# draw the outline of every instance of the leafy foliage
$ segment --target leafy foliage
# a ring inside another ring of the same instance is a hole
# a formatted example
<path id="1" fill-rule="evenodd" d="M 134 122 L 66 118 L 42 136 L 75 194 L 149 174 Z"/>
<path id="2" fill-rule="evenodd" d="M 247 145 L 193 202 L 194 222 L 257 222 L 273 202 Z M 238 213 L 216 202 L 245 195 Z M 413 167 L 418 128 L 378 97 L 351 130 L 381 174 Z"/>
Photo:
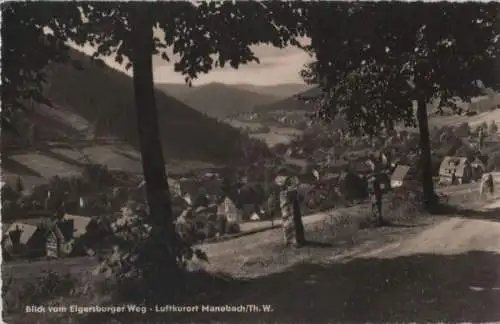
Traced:
<path id="1" fill-rule="evenodd" d="M 454 99 L 458 97 L 466 102 L 483 92 L 486 86 L 496 89 L 500 84 L 498 74 L 494 72 L 499 60 L 499 30 L 495 22 L 498 18 L 499 6 L 495 3 L 482 4 L 476 3 L 385 3 L 331 3 L 327 5 L 311 4 L 306 13 L 306 27 L 312 43 L 306 49 L 317 58 L 302 74 L 305 80 L 313 84 L 318 84 L 323 91 L 315 100 L 318 104 L 317 117 L 331 121 L 341 116 L 347 120 L 349 132 L 356 134 L 362 132 L 373 136 L 394 128 L 397 123 L 414 126 L 417 118 L 419 128 L 423 186 L 426 206 L 429 210 L 436 206 L 432 177 L 431 149 L 429 139 L 427 104 L 437 98 L 440 112 L 445 105 L 459 111 Z M 414 102 L 418 105 L 414 114 Z"/>
<path id="2" fill-rule="evenodd" d="M 132 298 L 137 302 L 143 302 L 147 300 L 170 299 L 178 297 L 179 292 L 172 289 L 168 292 L 156 289 L 162 282 L 167 283 L 173 278 L 166 278 L 163 270 L 171 265 L 161 265 L 169 260 L 161 256 L 165 251 L 160 247 L 166 243 L 161 232 L 155 231 L 151 217 L 147 217 L 146 206 L 139 203 L 129 202 L 122 210 L 122 215 L 111 225 L 114 235 L 115 248 L 110 256 L 104 259 L 97 270 L 97 273 L 104 273 L 110 282 L 116 286 L 118 298 Z M 207 261 L 207 256 L 201 251 L 191 246 L 192 242 L 186 241 L 184 237 L 177 233 L 176 255 L 178 263 L 184 270 L 189 261 L 195 258 L 202 261 Z M 134 295 L 130 295 L 130 288 L 134 291 Z M 182 272 L 176 274 L 180 276 Z M 177 277 L 178 281 L 181 277 Z"/>
<path id="3" fill-rule="evenodd" d="M 46 68 L 49 63 L 68 60 L 66 39 L 75 35 L 76 31 L 74 27 L 82 23 L 81 16 L 76 6 L 56 4 L 46 4 L 42 6 L 34 2 L 10 2 L 2 4 L 2 78 L 2 118 L 3 126 L 12 126 L 19 110 L 28 108 L 26 100 L 33 100 L 39 102 L 47 102 L 43 92 L 43 87 L 47 79 L 47 72 Z M 46 28 L 50 28 L 51 33 L 46 33 Z"/>
<path id="4" fill-rule="evenodd" d="M 496 152 L 498 153 L 494 153 L 489 156 L 488 155 L 488 159 L 486 167 L 486 171 L 489 172 L 500 170 L 500 153 Z"/>
<path id="5" fill-rule="evenodd" d="M 98 164 L 87 164 L 84 168 L 82 176 L 86 181 L 92 184 L 97 188 L 108 187 L 112 185 L 114 179 L 113 178 L 106 165 Z"/>
<path id="6" fill-rule="evenodd" d="M 471 131 L 471 129 L 468 123 L 464 122 L 455 129 L 455 135 L 461 137 L 466 137 L 470 135 Z"/>
<path id="7" fill-rule="evenodd" d="M 86 32 L 73 39 L 80 44 L 88 42 L 97 49 L 95 56 L 114 56 L 116 61 L 130 69 L 134 48 L 131 40 L 133 25 L 132 21 L 136 14 L 144 15 L 151 25 L 161 30 L 161 36 L 154 36 L 152 53 L 167 61 L 171 59 L 165 49 L 173 47 L 173 53 L 180 58 L 174 65 L 175 71 L 185 75 L 187 82 L 197 77 L 199 73 L 207 73 L 214 67 L 223 67 L 227 64 L 236 69 L 241 65 L 259 61 L 249 46 L 266 43 L 281 48 L 291 44 L 298 44 L 295 38 L 304 32 L 298 21 L 299 4 L 276 2 L 263 3 L 253 2 L 238 3 L 224 2 L 212 3 L 204 2 L 197 4 L 186 2 L 174 2 L 170 3 L 154 3 L 131 6 L 126 4 L 96 3 L 80 6 L 87 20 L 86 24 L 82 25 Z"/>
<path id="8" fill-rule="evenodd" d="M 494 134 L 498 133 L 498 126 L 494 120 L 492 120 L 490 124 L 488 129 L 489 129 L 490 134 Z"/>
<path id="9" fill-rule="evenodd" d="M 362 130 L 373 135 L 383 129 L 392 128 L 396 122 L 414 125 L 413 100 L 429 101 L 435 98 L 440 99 L 439 110 L 448 105 L 459 109 L 452 100 L 457 97 L 469 102 L 471 97 L 481 94 L 485 86 L 498 87 L 499 81 L 493 70 L 498 58 L 498 32 L 496 24 L 498 4 L 405 3 L 349 4 L 332 3 L 328 5 L 312 5 L 308 12 L 308 29 L 313 42 L 307 49 L 316 56 L 316 62 L 306 67 L 302 74 L 309 83 L 319 84 L 324 91 L 320 98 L 320 116 L 330 118 L 340 115 L 347 117 L 351 130 Z"/>
<path id="10" fill-rule="evenodd" d="M 26 305 L 41 305 L 53 299 L 61 297 L 68 297 L 73 296 L 78 293 L 79 284 L 79 280 L 70 274 L 59 274 L 53 271 L 44 271 L 30 281 L 18 286 L 18 282 L 11 277 L 7 278 L 3 282 L 2 287 L 3 307 L 3 311 L 7 313 L 20 312 L 24 312 Z"/>

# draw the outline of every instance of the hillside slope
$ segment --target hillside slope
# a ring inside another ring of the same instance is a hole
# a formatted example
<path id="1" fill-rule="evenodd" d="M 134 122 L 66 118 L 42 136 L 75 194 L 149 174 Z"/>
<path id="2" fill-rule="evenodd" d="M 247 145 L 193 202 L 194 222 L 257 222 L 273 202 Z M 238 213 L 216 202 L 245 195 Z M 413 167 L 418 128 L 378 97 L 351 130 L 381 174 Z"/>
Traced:
<path id="1" fill-rule="evenodd" d="M 287 84 L 267 85 L 239 84 L 235 84 L 231 86 L 245 90 L 250 91 L 261 94 L 270 95 L 278 97 L 281 99 L 285 99 L 286 98 L 307 90 L 312 87 L 305 84 L 300 84 L 291 83 Z"/>
<path id="2" fill-rule="evenodd" d="M 267 104 L 282 99 L 273 95 L 268 95 L 241 89 L 231 86 L 219 83 L 211 83 L 209 84 L 200 86 L 178 97 L 182 102 L 191 107 L 212 117 L 222 118 L 240 113 L 241 112 L 251 111 L 255 106 Z"/>
<path id="3" fill-rule="evenodd" d="M 497 110 L 482 112 L 473 116 L 454 115 L 448 116 L 435 116 L 430 119 L 430 126 L 442 127 L 443 126 L 452 126 L 456 127 L 465 122 L 466 122 L 472 127 L 476 127 L 484 123 L 490 124 L 493 120 L 497 125 L 500 125 L 500 109 L 495 109 Z"/>
<path id="4" fill-rule="evenodd" d="M 88 128 L 95 128 L 100 135 L 119 137 L 137 149 L 138 140 L 132 81 L 130 77 L 111 68 L 98 66 L 81 53 L 73 50 L 72 57 L 82 62 L 82 69 L 78 70 L 67 64 L 52 65 L 52 72 L 45 93 L 53 103 L 53 108 L 34 109 L 32 113 L 26 115 L 26 121 L 21 125 L 20 133 L 25 134 L 23 127 L 33 121 L 37 126 L 37 138 L 46 138 L 64 140 L 84 137 Z M 240 157 L 243 149 L 249 138 L 230 126 L 208 117 L 167 95 L 163 91 L 157 90 L 156 95 L 160 130 L 164 152 L 167 162 L 171 159 L 185 159 L 209 162 L 223 163 Z M 7 135 L 2 137 L 3 148 L 16 137 Z"/>
<path id="5" fill-rule="evenodd" d="M 494 109 L 500 106 L 500 94 L 496 93 L 491 93 L 490 95 L 477 97 L 472 99 L 470 104 L 457 99 L 457 105 L 463 109 L 469 111 L 477 112 L 478 114 L 474 116 L 457 115 L 453 114 L 449 116 L 441 116 L 434 114 L 436 103 L 428 103 L 428 111 L 431 116 L 429 118 L 430 125 L 439 127 L 447 125 L 452 126 L 457 126 L 464 122 L 468 122 L 472 126 L 476 126 L 485 122 L 489 123 L 493 121 L 500 125 L 500 109 Z M 261 113 L 270 113 L 280 111 L 290 112 L 303 111 L 313 111 L 313 105 L 302 100 L 298 100 L 295 94 L 285 99 L 277 101 L 267 105 L 263 105 L 255 107 L 254 111 Z M 306 97 L 319 95 L 319 88 L 315 87 L 297 94 Z"/>
<path id="6" fill-rule="evenodd" d="M 187 84 L 179 83 L 156 83 L 155 86 L 159 89 L 165 92 L 169 95 L 172 96 L 178 100 L 179 100 L 187 95 L 196 89 L 198 88 L 194 86 L 190 88 Z"/>
<path id="7" fill-rule="evenodd" d="M 311 96 L 315 96 L 320 94 L 320 89 L 316 87 L 297 93 L 286 98 L 269 104 L 261 105 L 255 107 L 253 111 L 260 113 L 280 111 L 287 111 L 291 112 L 300 111 L 312 111 L 313 107 L 313 104 L 297 99 L 296 96 L 298 95 L 306 97 Z"/>

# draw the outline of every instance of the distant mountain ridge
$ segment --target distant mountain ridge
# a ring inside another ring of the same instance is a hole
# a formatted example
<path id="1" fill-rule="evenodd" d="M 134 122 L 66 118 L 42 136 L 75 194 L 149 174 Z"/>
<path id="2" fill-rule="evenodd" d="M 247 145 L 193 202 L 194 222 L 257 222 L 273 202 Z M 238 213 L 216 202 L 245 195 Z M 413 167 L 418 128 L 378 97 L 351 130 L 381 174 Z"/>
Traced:
<path id="1" fill-rule="evenodd" d="M 296 111 L 311 111 L 314 107 L 312 103 L 302 100 L 298 99 L 298 96 L 313 97 L 319 95 L 322 91 L 317 87 L 313 87 L 299 93 L 296 93 L 282 100 L 277 101 L 270 104 L 257 106 L 252 111 L 260 113 L 266 112 L 283 111 L 295 112 Z"/>
<path id="2" fill-rule="evenodd" d="M 284 99 L 265 105 L 255 107 L 254 112 L 261 112 L 286 111 L 310 111 L 313 107 L 313 105 L 303 100 L 299 100 L 297 97 L 301 96 L 306 98 L 309 97 L 313 97 L 320 95 L 321 91 L 319 87 L 315 86 L 301 92 L 296 93 Z M 471 99 L 471 103 L 467 103 L 457 99 L 456 102 L 458 106 L 464 109 L 480 113 L 489 111 L 498 106 L 500 107 L 500 93 L 496 93 L 489 89 L 485 89 L 485 95 L 476 97 Z M 436 109 L 438 102 L 435 100 L 428 104 L 429 113 Z"/>
<path id="3" fill-rule="evenodd" d="M 308 86 L 300 84 L 282 84 L 266 86 L 247 84 L 238 84 L 232 85 L 214 82 L 208 84 L 192 87 L 182 84 L 157 84 L 158 88 L 175 97 L 184 103 L 212 117 L 219 118 L 223 118 L 245 112 L 253 111 L 255 107 L 273 103 L 299 92 Z"/>
<path id="4" fill-rule="evenodd" d="M 312 87 L 305 84 L 287 83 L 286 84 L 268 85 L 262 86 L 264 85 L 242 84 L 235 84 L 231 86 L 262 94 L 267 94 L 275 96 L 280 97 L 280 99 L 284 99 L 307 90 Z"/>

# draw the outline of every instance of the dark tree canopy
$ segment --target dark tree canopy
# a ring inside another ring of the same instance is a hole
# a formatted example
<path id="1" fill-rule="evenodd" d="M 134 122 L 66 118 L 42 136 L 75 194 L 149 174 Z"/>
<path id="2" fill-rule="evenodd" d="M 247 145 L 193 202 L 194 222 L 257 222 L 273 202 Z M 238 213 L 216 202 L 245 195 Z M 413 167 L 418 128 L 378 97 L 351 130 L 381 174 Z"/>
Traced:
<path id="1" fill-rule="evenodd" d="M 498 36 L 500 31 L 497 21 L 500 5 L 493 3 L 400 3 L 379 2 L 375 3 L 334 3 L 313 5 L 308 9 L 307 26 L 312 42 L 307 50 L 316 57 L 316 61 L 307 67 L 302 73 L 305 80 L 313 84 L 317 84 L 325 91 L 319 99 L 320 117 L 345 116 L 352 131 L 361 129 L 370 134 L 374 134 L 399 122 L 409 125 L 415 125 L 413 102 L 419 100 L 428 102 L 436 98 L 440 98 L 440 107 L 446 106 L 457 107 L 452 99 L 458 97 L 465 101 L 482 93 L 485 85 L 496 89 L 500 84 L 499 75 L 495 72 L 499 62 Z"/>
<path id="2" fill-rule="evenodd" d="M 436 207 L 437 200 L 433 187 L 431 149 L 429 134 L 427 104 L 437 99 L 439 103 L 438 111 L 447 106 L 459 110 L 453 99 L 459 98 L 466 102 L 483 92 L 487 86 L 495 90 L 500 84 L 500 76 L 497 72 L 500 51 L 498 18 L 500 5 L 496 3 L 422 3 L 382 2 L 372 3 L 311 3 L 306 14 L 305 25 L 312 44 L 306 48 L 317 60 L 303 71 L 304 80 L 317 85 L 324 91 L 316 99 L 318 106 L 317 117 L 331 121 L 341 117 L 347 121 L 349 131 L 357 134 L 361 132 L 373 136 L 392 129 L 397 125 L 419 125 L 422 179 L 425 206 L 430 211 Z"/>
<path id="3" fill-rule="evenodd" d="M 43 86 L 47 79 L 46 67 L 53 62 L 62 61 L 68 59 L 65 41 L 77 33 L 74 27 L 82 24 L 80 12 L 75 5 L 61 3 L 54 5 L 50 3 L 45 3 L 41 6 L 36 2 L 8 2 L 1 5 L 2 15 L 2 25 L 1 29 L 2 43 L 2 85 L 1 89 L 2 105 L 2 126 L 11 126 L 13 118 L 20 109 L 27 109 L 27 100 L 33 100 L 39 102 L 48 102 L 43 96 Z M 50 28 L 52 32 L 48 33 L 46 28 Z"/>
<path id="4" fill-rule="evenodd" d="M 288 2 L 243 2 L 235 4 L 229 1 L 217 2 L 201 2 L 197 4 L 180 2 L 163 2 L 138 4 L 105 2 L 88 3 L 80 6 L 88 21 L 80 27 L 82 37 L 73 39 L 80 44 L 88 42 L 96 48 L 95 56 L 114 56 L 116 61 L 120 64 L 124 63 L 127 68 L 131 67 L 130 60 L 134 54 L 134 46 L 131 42 L 131 32 L 136 23 L 149 24 L 156 29 L 151 50 L 153 55 L 160 55 L 164 60 L 171 61 L 166 49 L 170 47 L 179 59 L 174 65 L 174 70 L 186 76 L 186 82 L 193 80 L 201 73 L 208 73 L 215 67 L 223 67 L 228 64 L 237 69 L 240 65 L 259 61 L 252 50 L 251 45 L 268 44 L 282 48 L 289 45 L 298 45 L 296 38 L 303 35 L 303 27 L 299 22 L 299 5 Z"/>

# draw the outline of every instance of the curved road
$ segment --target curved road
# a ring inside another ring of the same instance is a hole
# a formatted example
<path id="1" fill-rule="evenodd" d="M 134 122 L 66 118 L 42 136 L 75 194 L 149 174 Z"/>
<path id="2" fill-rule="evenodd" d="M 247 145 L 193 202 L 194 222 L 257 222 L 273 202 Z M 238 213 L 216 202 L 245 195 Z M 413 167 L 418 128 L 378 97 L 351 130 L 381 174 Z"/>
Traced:
<path id="1" fill-rule="evenodd" d="M 356 249 L 327 258 L 317 256 L 316 261 L 309 259 L 305 262 L 300 262 L 282 272 L 255 279 L 237 294 L 208 302 L 225 305 L 249 305 L 246 312 L 179 314 L 175 319 L 180 321 L 199 322 L 207 319 L 229 323 L 258 322 L 262 323 L 349 322 L 500 322 L 500 209 L 490 209 L 495 206 L 500 207 L 500 199 L 489 206 L 489 212 L 479 211 L 464 218 L 460 217 L 439 217 L 417 229 L 400 229 L 400 239 L 381 245 L 375 243 L 383 238 L 373 239 L 372 248 L 361 252 Z M 264 305 L 270 305 L 273 312 L 267 312 Z"/>

